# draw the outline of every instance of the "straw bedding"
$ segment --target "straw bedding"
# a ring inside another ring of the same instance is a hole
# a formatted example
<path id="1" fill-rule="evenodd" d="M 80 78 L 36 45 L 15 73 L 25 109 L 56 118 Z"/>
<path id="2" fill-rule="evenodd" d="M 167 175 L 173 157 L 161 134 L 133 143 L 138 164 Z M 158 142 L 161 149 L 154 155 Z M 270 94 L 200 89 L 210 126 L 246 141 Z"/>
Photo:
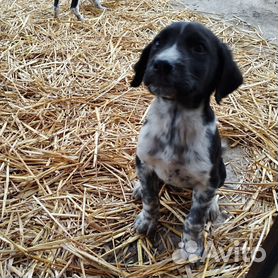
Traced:
<path id="1" fill-rule="evenodd" d="M 237 183 L 227 180 L 226 186 L 219 190 L 221 207 L 229 212 L 230 220 L 221 226 L 208 225 L 206 239 L 226 251 L 236 242 L 241 249 L 258 248 L 269 230 L 273 217 L 277 212 L 277 125 L 277 87 L 276 48 L 261 37 L 260 33 L 238 21 L 232 23 L 199 15 L 186 10 L 172 7 L 170 1 L 162 0 L 104 1 L 110 10 L 101 13 L 86 2 L 80 7 L 87 20 L 83 23 L 78 22 L 68 9 L 68 3 L 62 3 L 60 20 L 52 19 L 51 2 L 39 1 L 2 1 L 0 49 L 0 211 L 0 277 L 178 277 L 244 277 L 250 265 L 241 256 L 238 260 L 233 256 L 226 262 L 209 258 L 197 269 L 186 262 L 179 264 L 173 263 L 172 254 L 177 247 L 181 234 L 183 221 L 190 208 L 190 191 L 178 192 L 169 187 L 161 189 L 161 218 L 155 245 L 133 231 L 134 220 L 142 205 L 133 201 L 131 195 L 135 175 L 134 158 L 138 133 L 152 96 L 143 88 L 131 89 L 129 85 L 132 74 L 132 68 L 141 50 L 160 29 L 173 21 L 184 20 L 198 21 L 205 24 L 230 45 L 244 74 L 245 84 L 219 106 L 214 105 L 219 119 L 222 137 L 229 139 L 230 146 L 241 145 L 248 168 L 241 170 L 244 178 Z"/>

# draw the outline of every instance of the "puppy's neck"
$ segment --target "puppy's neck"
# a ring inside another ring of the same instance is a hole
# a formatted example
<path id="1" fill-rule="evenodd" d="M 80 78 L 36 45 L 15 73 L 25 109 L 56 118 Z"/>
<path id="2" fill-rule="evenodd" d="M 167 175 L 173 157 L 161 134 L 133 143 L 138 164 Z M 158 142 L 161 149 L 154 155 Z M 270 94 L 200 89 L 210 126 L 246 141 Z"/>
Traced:
<path id="1" fill-rule="evenodd" d="M 181 114 L 183 114 L 188 120 L 189 121 L 196 117 L 201 118 L 202 118 L 204 124 L 208 124 L 215 121 L 215 116 L 213 111 L 208 101 L 199 102 L 199 104 L 195 106 L 196 105 L 184 105 L 186 104 L 180 102 L 176 99 L 172 99 L 163 97 L 156 97 L 154 104 L 156 112 L 161 115 L 162 119 L 167 115 L 175 115 L 176 113 Z M 183 124 L 187 124 L 186 122 Z"/>
<path id="2" fill-rule="evenodd" d="M 185 103 L 180 101 L 175 98 L 163 97 L 156 97 L 155 102 L 159 105 L 167 107 L 167 109 L 174 109 L 174 108 L 182 112 L 188 111 L 190 113 L 199 113 L 199 112 L 204 110 L 205 104 L 204 102 L 199 102 L 198 105 L 194 105 L 191 103 Z"/>

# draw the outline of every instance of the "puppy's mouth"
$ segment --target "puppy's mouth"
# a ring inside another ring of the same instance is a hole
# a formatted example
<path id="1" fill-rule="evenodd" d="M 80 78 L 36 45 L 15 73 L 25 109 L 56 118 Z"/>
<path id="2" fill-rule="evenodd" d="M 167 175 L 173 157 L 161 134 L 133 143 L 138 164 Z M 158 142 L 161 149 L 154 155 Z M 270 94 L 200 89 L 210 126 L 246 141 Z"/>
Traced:
<path id="1" fill-rule="evenodd" d="M 157 86 L 152 84 L 150 84 L 146 86 L 148 87 L 148 88 L 151 93 L 157 96 L 167 100 L 175 100 L 176 98 L 177 93 L 175 89 L 173 87 L 161 86 Z"/>

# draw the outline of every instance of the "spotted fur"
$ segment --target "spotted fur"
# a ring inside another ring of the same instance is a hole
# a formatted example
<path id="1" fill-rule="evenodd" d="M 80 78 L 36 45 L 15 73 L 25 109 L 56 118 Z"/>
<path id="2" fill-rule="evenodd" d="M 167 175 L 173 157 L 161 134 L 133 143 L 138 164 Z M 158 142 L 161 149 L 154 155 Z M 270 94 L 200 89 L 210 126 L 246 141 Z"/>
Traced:
<path id="1" fill-rule="evenodd" d="M 216 128 L 216 124 L 214 120 L 208 125 L 204 125 L 202 119 L 202 106 L 195 110 L 186 110 L 180 105 L 158 97 L 153 103 L 149 111 L 148 122 L 142 127 L 139 138 L 137 152 L 138 157 L 146 163 L 158 176 L 162 180 L 166 183 L 181 187 L 187 187 L 192 188 L 196 183 L 205 186 L 208 182 L 212 165 L 209 153 L 209 140 L 207 140 L 208 134 L 215 133 Z M 186 126 L 184 123 L 188 123 Z"/>
<path id="2" fill-rule="evenodd" d="M 210 106 L 210 98 L 214 91 L 217 103 L 236 89 L 242 82 L 242 76 L 227 46 L 219 41 L 216 36 L 201 24 L 182 22 L 173 24 L 161 31 L 149 45 L 143 50 L 140 58 L 135 67 L 135 75 L 131 85 L 137 87 L 143 81 L 150 91 L 156 97 L 150 107 L 146 121 L 141 130 L 138 141 L 136 161 L 137 174 L 139 181 L 134 191 L 134 196 L 138 199 L 142 199 L 143 209 L 136 220 L 135 225 L 137 232 L 148 235 L 154 234 L 159 218 L 159 185 L 161 181 L 182 188 L 193 188 L 192 206 L 184 225 L 184 234 L 183 239 L 185 243 L 194 240 L 197 244 L 196 255 L 201 255 L 203 251 L 203 233 L 205 222 L 217 218 L 219 211 L 216 195 L 217 188 L 223 185 L 226 175 L 225 166 L 222 159 L 221 144 L 214 113 Z"/>

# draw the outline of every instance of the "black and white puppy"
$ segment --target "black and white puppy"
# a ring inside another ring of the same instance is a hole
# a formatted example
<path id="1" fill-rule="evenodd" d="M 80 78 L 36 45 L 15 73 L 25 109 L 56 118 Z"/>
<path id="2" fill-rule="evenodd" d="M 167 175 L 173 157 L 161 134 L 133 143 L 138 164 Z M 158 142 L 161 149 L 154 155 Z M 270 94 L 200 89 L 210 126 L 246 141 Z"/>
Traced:
<path id="1" fill-rule="evenodd" d="M 149 110 L 146 121 L 141 130 L 138 143 L 136 161 L 137 174 L 140 182 L 134 188 L 134 197 L 143 201 L 143 209 L 136 219 L 135 226 L 138 233 L 150 235 L 155 231 L 159 218 L 159 185 L 161 181 L 174 186 L 193 189 L 192 206 L 184 225 L 184 231 L 183 242 L 195 241 L 197 247 L 195 254 L 201 256 L 204 248 L 203 235 L 204 226 L 207 220 L 215 220 L 219 213 L 219 209 L 216 196 L 216 189 L 223 185 L 226 177 L 226 172 L 221 153 L 221 142 L 216 123 L 216 118 L 210 104 L 210 98 L 213 93 L 218 104 L 221 100 L 239 87 L 243 81 L 242 75 L 236 64 L 228 47 L 223 43 L 207 28 L 197 23 L 179 22 L 171 25 L 161 31 L 143 51 L 139 60 L 135 65 L 135 76 L 130 86 L 137 87 L 143 81 L 150 92 L 156 96 Z"/>
<path id="2" fill-rule="evenodd" d="M 78 20 L 83 21 L 84 19 L 84 18 L 81 14 L 79 10 L 80 0 L 72 0 L 71 5 L 71 9 L 74 14 L 77 18 Z M 59 15 L 59 1 L 61 0 L 54 0 L 54 16 L 56 19 Z M 106 8 L 101 5 L 101 1 L 99 0 L 90 0 L 90 2 L 94 4 L 98 9 L 105 10 Z"/>

